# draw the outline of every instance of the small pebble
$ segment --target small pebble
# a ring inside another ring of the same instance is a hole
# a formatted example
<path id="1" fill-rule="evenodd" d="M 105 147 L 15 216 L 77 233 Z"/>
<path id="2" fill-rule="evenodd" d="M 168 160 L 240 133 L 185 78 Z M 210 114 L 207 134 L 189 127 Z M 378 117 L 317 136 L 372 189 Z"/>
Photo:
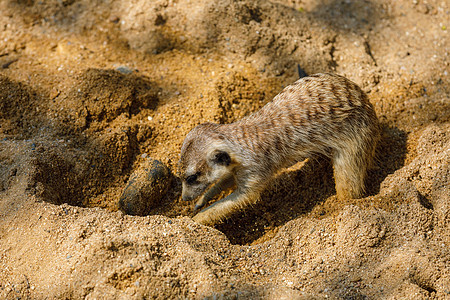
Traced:
<path id="1" fill-rule="evenodd" d="M 110 15 L 109 21 L 114 23 L 118 23 L 120 19 L 118 16 L 114 15 L 112 15 L 111 17 Z"/>
<path id="2" fill-rule="evenodd" d="M 134 71 L 133 70 L 126 66 L 120 66 L 116 68 L 116 70 L 123 74 L 130 74 Z"/>

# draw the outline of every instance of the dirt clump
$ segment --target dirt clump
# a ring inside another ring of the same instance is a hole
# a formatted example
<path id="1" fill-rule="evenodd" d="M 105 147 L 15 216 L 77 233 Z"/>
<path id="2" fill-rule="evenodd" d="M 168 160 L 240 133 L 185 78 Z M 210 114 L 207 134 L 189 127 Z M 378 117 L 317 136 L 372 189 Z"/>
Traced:
<path id="1" fill-rule="evenodd" d="M 157 160 L 146 159 L 130 176 L 130 177 L 119 200 L 119 209 L 130 215 L 138 215 L 145 216 L 150 212 L 151 208 L 159 205 L 159 200 L 165 196 L 172 180 L 172 175 L 166 166 Z"/>
<path id="2" fill-rule="evenodd" d="M 116 70 L 89 69 L 80 75 L 73 88 L 68 91 L 66 96 L 58 97 L 55 106 L 67 114 L 68 120 L 60 120 L 64 123 L 67 123 L 79 130 L 83 130 L 93 126 L 99 127 L 102 121 L 111 122 L 123 113 L 127 118 L 138 113 L 142 109 L 151 109 L 155 108 L 158 100 L 158 89 L 151 85 L 149 81 L 142 77 L 131 74 L 123 74 Z"/>

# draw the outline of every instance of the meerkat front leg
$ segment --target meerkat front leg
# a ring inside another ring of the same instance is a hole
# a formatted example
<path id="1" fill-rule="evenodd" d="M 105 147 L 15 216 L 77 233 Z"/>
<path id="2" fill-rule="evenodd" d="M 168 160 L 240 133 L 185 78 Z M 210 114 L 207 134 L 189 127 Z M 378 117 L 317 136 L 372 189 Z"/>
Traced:
<path id="1" fill-rule="evenodd" d="M 198 211 L 200 209 L 205 205 L 213 198 L 222 191 L 227 189 L 235 185 L 235 181 L 233 176 L 229 176 L 224 178 L 215 184 L 202 196 L 200 198 L 196 203 L 194 210 L 194 211 Z"/>
<path id="2" fill-rule="evenodd" d="M 205 225 L 212 225 L 227 218 L 232 212 L 238 211 L 247 206 L 256 202 L 260 196 L 260 192 L 244 192 L 237 190 L 225 198 L 224 198 L 216 202 L 210 206 L 204 209 L 192 218 L 196 222 Z"/>

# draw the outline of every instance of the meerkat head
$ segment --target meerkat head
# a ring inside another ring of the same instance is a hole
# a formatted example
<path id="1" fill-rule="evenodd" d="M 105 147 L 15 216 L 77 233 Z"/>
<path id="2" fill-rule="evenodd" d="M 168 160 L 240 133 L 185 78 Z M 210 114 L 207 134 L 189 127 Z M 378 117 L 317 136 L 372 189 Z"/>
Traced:
<path id="1" fill-rule="evenodd" d="M 179 174 L 182 181 L 182 196 L 183 200 L 193 200 L 201 195 L 213 184 L 223 178 L 230 176 L 233 170 L 233 155 L 228 146 L 224 136 L 215 130 L 221 125 L 210 123 L 205 123 L 194 128 L 186 137 L 182 146 L 179 164 Z"/>

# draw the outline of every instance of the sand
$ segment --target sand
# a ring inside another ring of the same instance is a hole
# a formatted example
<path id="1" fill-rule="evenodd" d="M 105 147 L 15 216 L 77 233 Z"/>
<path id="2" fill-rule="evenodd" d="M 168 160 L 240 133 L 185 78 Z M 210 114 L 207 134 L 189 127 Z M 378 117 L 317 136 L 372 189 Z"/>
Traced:
<path id="1" fill-rule="evenodd" d="M 450 7 L 446 1 L 384 1 L 280 0 L 276 1 L 224 0 L 89 1 L 85 0 L 0 1 L 0 299 L 441 299 L 450 298 L 450 121 L 449 46 Z M 299 78 L 298 66 L 307 73 L 334 72 L 345 76 L 361 86 L 374 106 L 383 130 L 375 167 L 369 174 L 366 198 L 337 201 L 331 164 L 325 159 L 307 160 L 281 172 L 263 194 L 260 202 L 212 228 L 192 222 L 194 203 L 182 202 L 180 181 L 177 177 L 177 162 L 182 141 L 191 128 L 206 121 L 228 123 L 258 110 L 286 86 Z M 168 167 L 166 186 L 161 188 L 140 216 L 128 215 L 119 209 L 119 199 L 132 178 L 155 158 Z"/>

